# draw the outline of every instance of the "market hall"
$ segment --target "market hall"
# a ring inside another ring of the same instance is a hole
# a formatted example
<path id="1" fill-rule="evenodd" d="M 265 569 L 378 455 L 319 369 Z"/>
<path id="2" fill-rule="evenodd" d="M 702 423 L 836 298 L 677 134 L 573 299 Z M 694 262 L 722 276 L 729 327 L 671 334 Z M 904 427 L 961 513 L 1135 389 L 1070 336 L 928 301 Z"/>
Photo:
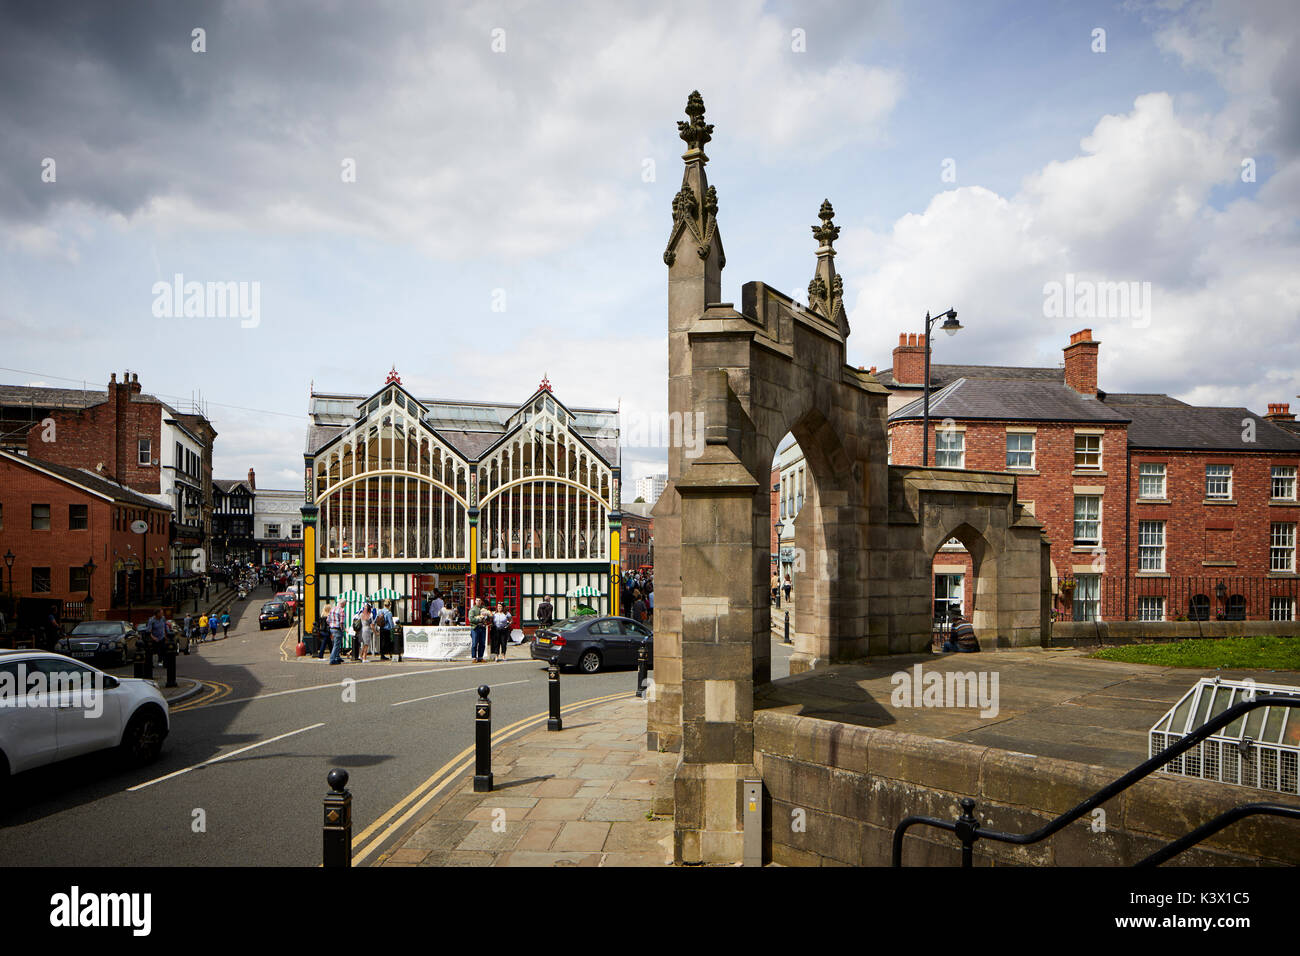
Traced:
<path id="1" fill-rule="evenodd" d="M 348 592 L 368 595 L 392 589 L 394 616 L 405 623 L 420 623 L 421 604 L 437 590 L 463 606 L 466 595 L 481 597 L 488 604 L 503 603 L 520 626 L 536 624 L 535 607 L 551 594 L 557 617 L 565 617 L 579 601 L 565 596 L 577 587 L 595 587 L 601 595 L 580 599 L 601 614 L 617 613 L 619 514 L 619 425 L 617 409 L 569 408 L 557 399 L 547 379 L 520 405 L 416 399 L 393 370 L 382 388 L 368 396 L 311 392 L 305 461 L 304 553 L 306 624 L 309 628 L 326 600 Z"/>

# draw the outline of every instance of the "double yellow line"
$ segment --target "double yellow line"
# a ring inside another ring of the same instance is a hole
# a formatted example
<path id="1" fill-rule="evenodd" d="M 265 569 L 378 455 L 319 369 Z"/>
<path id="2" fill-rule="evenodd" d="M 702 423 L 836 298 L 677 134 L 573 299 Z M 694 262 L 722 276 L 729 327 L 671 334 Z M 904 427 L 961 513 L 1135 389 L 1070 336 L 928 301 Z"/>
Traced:
<path id="1" fill-rule="evenodd" d="M 352 839 L 353 865 L 359 865 L 394 836 L 424 807 L 436 796 L 473 766 L 475 746 L 470 746 L 451 759 L 420 785 Z M 549 711 L 533 715 L 501 728 L 493 734 L 492 743 L 494 747 L 548 719 Z M 631 696 L 632 692 L 622 692 L 572 703 L 561 707 L 561 715 L 600 703 Z"/>
<path id="2" fill-rule="evenodd" d="M 170 713 L 182 712 L 209 704 L 230 695 L 233 689 L 231 685 L 214 681 L 198 681 L 207 690 L 201 695 L 169 708 Z"/>

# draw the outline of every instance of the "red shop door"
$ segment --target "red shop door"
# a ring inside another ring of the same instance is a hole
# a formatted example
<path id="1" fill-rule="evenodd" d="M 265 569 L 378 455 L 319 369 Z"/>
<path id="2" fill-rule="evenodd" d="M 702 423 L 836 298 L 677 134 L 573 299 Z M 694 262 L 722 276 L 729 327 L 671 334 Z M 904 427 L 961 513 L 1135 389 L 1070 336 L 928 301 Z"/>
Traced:
<path id="1" fill-rule="evenodd" d="M 477 596 L 482 598 L 485 606 L 493 611 L 498 602 L 511 614 L 517 627 L 520 620 L 520 574 L 478 574 L 477 579 Z"/>

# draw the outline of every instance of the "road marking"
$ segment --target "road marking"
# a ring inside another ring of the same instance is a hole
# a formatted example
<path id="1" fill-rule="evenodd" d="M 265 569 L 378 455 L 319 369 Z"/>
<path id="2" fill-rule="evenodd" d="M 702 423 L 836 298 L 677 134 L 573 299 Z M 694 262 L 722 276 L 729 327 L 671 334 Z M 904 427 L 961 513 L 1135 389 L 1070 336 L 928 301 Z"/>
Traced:
<path id="1" fill-rule="evenodd" d="M 473 687 L 454 691 L 446 692 L 419 698 L 412 699 L 394 703 L 389 706 L 398 706 L 414 702 L 421 702 L 464 692 L 475 691 L 477 687 Z M 493 689 L 506 686 L 528 683 L 528 681 L 515 681 L 502 684 L 497 684 L 493 685 Z"/>
<path id="2" fill-rule="evenodd" d="M 353 866 L 357 864 L 387 842 L 421 809 L 472 765 L 475 747 L 471 745 L 445 764 L 424 782 L 353 838 Z M 493 734 L 492 742 L 495 747 L 513 735 L 522 733 L 550 717 L 547 711 L 516 721 Z M 627 691 L 576 702 L 561 707 L 561 715 L 599 703 L 631 696 L 632 692 Z M 381 827 L 386 828 L 367 845 L 361 845 Z M 388 826 L 384 825 L 398 813 L 403 814 Z M 416 802 L 403 812 L 403 808 L 412 801 Z"/>
<path id="3" fill-rule="evenodd" d="M 222 682 L 201 680 L 197 682 L 206 688 L 208 692 L 195 699 L 185 701 L 173 707 L 169 707 L 169 714 L 180 713 L 207 705 L 227 696 L 234 691 L 232 686 Z"/>
<path id="4" fill-rule="evenodd" d="M 261 747 L 310 730 L 325 726 L 324 722 L 318 723 L 265 740 L 210 759 L 197 764 L 129 788 L 126 792 L 134 792 L 184 774 L 196 769 L 213 764 Z"/>

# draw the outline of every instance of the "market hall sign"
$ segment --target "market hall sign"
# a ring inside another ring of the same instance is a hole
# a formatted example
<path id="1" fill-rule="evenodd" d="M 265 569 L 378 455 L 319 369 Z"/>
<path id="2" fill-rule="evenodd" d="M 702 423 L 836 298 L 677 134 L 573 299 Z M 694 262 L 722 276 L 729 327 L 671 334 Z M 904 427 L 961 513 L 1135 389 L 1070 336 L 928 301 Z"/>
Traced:
<path id="1" fill-rule="evenodd" d="M 419 569 L 411 573 L 468 573 L 468 563 L 458 563 L 434 562 L 436 563 L 421 564 Z"/>

